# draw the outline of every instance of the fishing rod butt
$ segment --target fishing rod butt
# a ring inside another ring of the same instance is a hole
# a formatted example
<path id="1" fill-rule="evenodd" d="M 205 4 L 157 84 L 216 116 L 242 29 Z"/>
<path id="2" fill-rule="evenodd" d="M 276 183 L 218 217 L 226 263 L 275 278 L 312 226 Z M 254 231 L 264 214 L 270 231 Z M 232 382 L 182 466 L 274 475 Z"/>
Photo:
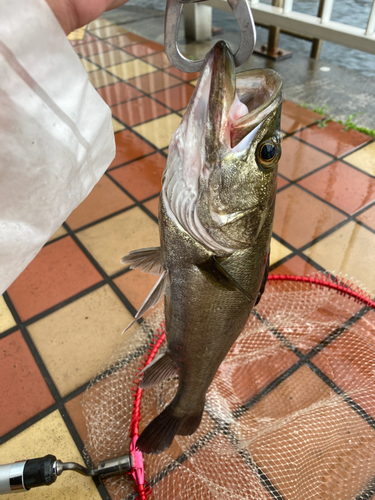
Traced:
<path id="1" fill-rule="evenodd" d="M 10 464 L 0 465 L 0 495 L 14 493 L 22 491 L 27 491 L 32 488 L 45 485 L 47 486 L 55 482 L 57 477 L 56 470 L 56 457 L 52 455 L 47 455 L 44 457 L 17 462 Z"/>

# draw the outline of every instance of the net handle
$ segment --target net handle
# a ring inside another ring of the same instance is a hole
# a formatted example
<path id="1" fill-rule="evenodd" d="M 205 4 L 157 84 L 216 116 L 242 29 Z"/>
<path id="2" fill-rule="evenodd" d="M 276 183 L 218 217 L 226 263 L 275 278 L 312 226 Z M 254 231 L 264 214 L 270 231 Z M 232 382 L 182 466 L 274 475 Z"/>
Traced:
<path id="1" fill-rule="evenodd" d="M 135 491 L 137 492 L 139 500 L 146 500 L 152 493 L 152 489 L 145 480 L 144 464 L 142 453 L 135 445 L 139 435 L 139 423 L 141 419 L 141 403 L 143 390 L 139 386 L 140 378 L 138 375 L 133 382 L 135 384 L 132 388 L 134 401 L 133 405 L 132 418 L 130 426 L 130 436 L 131 440 L 130 451 L 133 466 L 129 474 L 133 477 Z M 268 275 L 268 281 L 289 281 L 307 283 L 323 288 L 324 287 L 335 291 L 367 306 L 375 309 L 375 303 L 368 294 L 358 287 L 353 290 L 353 284 L 348 280 L 339 279 L 334 277 L 321 274 L 309 276 L 304 276 L 280 275 Z M 152 362 L 166 337 L 165 329 L 165 323 L 162 322 L 153 339 L 150 343 L 148 350 L 144 357 L 145 359 L 139 368 L 137 373 Z"/>

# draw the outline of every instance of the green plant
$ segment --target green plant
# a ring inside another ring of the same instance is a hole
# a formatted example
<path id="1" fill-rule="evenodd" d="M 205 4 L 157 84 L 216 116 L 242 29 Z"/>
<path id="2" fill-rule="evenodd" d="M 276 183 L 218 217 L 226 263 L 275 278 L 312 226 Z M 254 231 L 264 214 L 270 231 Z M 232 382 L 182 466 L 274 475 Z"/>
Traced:
<path id="1" fill-rule="evenodd" d="M 311 110 L 320 115 L 325 116 L 328 114 L 329 106 L 327 105 L 319 106 L 312 104 L 303 103 L 298 105 L 301 107 L 303 107 Z"/>
<path id="2" fill-rule="evenodd" d="M 359 113 L 354 113 L 349 115 L 346 121 L 337 120 L 333 117 L 328 115 L 329 107 L 328 105 L 319 106 L 312 104 L 303 103 L 298 106 L 309 109 L 325 117 L 323 120 L 319 121 L 318 126 L 320 128 L 325 128 L 330 121 L 334 121 L 341 124 L 345 126 L 345 131 L 351 129 L 356 130 L 369 136 L 375 139 L 375 129 L 371 129 L 366 127 L 358 126 L 353 120 Z"/>
<path id="3" fill-rule="evenodd" d="M 356 130 L 370 136 L 375 139 L 375 129 L 370 129 L 366 127 L 358 126 L 358 125 L 354 123 L 353 118 L 359 114 L 357 113 L 353 113 L 355 114 L 350 114 L 346 121 L 344 122 L 338 119 L 338 123 L 340 123 L 344 125 L 345 126 L 345 130 L 347 130 L 351 129 Z"/>

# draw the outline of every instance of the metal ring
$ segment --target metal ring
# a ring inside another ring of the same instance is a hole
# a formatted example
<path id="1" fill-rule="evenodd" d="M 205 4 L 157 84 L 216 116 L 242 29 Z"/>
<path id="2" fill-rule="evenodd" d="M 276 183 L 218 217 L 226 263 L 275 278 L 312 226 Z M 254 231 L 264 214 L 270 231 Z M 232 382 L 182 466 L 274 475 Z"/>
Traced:
<path id="1" fill-rule="evenodd" d="M 178 0 L 167 0 L 165 19 L 165 36 L 164 34 L 165 50 L 169 61 L 179 70 L 189 73 L 200 71 L 203 64 L 204 60 L 192 61 L 184 57 L 181 53 L 178 46 L 178 32 L 181 15 L 184 3 L 193 3 L 194 1 L 188 0 L 183 3 Z M 250 7 L 247 0 L 227 0 L 237 20 L 241 33 L 241 41 L 238 49 L 234 55 L 234 61 L 236 67 L 240 66 L 246 62 L 253 52 L 256 40 L 256 34 L 254 21 Z"/>

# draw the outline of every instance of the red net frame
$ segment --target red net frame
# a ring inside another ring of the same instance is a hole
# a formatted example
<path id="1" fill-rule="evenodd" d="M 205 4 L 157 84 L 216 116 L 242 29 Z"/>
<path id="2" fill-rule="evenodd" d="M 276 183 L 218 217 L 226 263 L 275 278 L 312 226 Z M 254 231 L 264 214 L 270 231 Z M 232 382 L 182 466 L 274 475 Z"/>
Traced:
<path id="1" fill-rule="evenodd" d="M 152 494 L 152 490 L 145 478 L 144 466 L 142 453 L 137 449 L 136 444 L 139 434 L 139 423 L 141 419 L 141 405 L 143 389 L 139 387 L 141 377 L 137 376 L 133 381 L 135 385 L 131 389 L 134 397 L 132 416 L 129 433 L 131 439 L 130 450 L 133 465 L 132 470 L 128 473 L 133 477 L 134 488 L 138 495 L 138 500 L 145 500 Z M 268 275 L 268 281 L 286 281 L 307 283 L 311 285 L 336 291 L 339 295 L 346 295 L 349 299 L 352 298 L 357 302 L 362 303 L 366 306 L 375 309 L 375 303 L 369 294 L 365 292 L 358 286 L 354 288 L 354 284 L 349 280 L 339 279 L 331 275 L 316 274 L 311 276 L 277 275 Z M 162 322 L 149 346 L 148 350 L 144 357 L 145 358 L 137 373 L 152 362 L 166 338 L 165 323 Z"/>

